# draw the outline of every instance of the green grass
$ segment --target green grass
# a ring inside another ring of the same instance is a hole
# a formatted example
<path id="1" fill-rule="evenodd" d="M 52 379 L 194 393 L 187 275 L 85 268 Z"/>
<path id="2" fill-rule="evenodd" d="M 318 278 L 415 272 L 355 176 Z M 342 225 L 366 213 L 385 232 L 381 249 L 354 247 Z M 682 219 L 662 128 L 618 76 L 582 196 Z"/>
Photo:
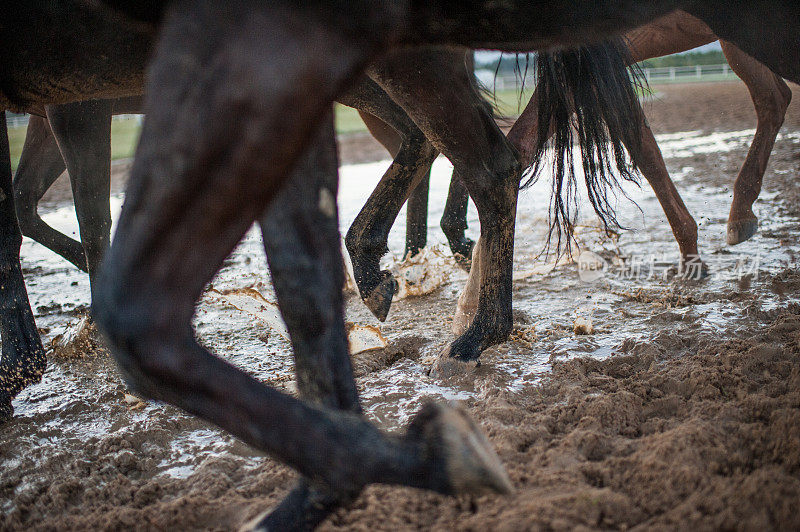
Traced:
<path id="1" fill-rule="evenodd" d="M 132 157 L 140 134 L 140 126 L 137 120 L 112 120 L 112 132 L 111 139 L 112 159 L 122 159 Z M 9 139 L 11 155 L 12 169 L 16 170 L 24 142 L 27 129 L 27 125 L 18 127 L 8 128 Z"/>
<path id="2" fill-rule="evenodd" d="M 141 127 L 137 120 L 112 120 L 111 140 L 112 160 L 129 158 L 133 156 L 140 133 Z M 362 131 L 366 131 L 366 127 L 356 111 L 345 106 L 337 105 L 335 110 L 337 133 L 344 134 Z M 20 126 L 8 128 L 12 165 L 12 169 L 16 170 L 25 139 L 27 126 Z"/>
<path id="3" fill-rule="evenodd" d="M 515 117 L 519 115 L 529 100 L 532 93 L 532 88 L 527 87 L 522 97 L 520 106 L 520 92 L 514 89 L 498 91 L 495 96 L 497 105 L 501 115 L 505 117 Z M 356 110 L 342 105 L 336 104 L 335 111 L 336 129 L 338 134 L 346 134 L 367 131 L 366 127 L 360 117 Z"/>
<path id="4" fill-rule="evenodd" d="M 140 125 L 137 120 L 113 120 L 111 141 L 112 147 L 112 159 L 125 159 L 133 156 L 140 132 Z M 347 134 L 367 131 L 365 126 L 357 111 L 351 108 L 336 104 L 335 109 L 336 130 L 338 134 Z M 496 97 L 497 105 L 502 116 L 509 117 L 516 117 L 526 105 L 531 93 L 528 89 L 524 94 L 520 107 L 519 92 L 515 90 L 497 91 Z M 12 163 L 12 168 L 16 170 L 24 142 L 27 128 L 26 126 L 8 128 Z"/>

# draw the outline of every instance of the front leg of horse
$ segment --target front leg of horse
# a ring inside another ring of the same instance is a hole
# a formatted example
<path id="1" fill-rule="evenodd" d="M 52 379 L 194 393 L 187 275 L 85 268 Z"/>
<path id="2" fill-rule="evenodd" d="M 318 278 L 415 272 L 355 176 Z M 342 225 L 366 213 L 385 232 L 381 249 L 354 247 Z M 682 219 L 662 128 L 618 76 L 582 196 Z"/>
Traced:
<path id="1" fill-rule="evenodd" d="M 427 243 L 427 233 L 428 203 L 430 179 L 430 168 L 427 173 L 420 183 L 416 186 L 407 201 L 406 222 L 406 242 L 405 246 L 404 257 L 412 256 L 416 255 L 426 247 Z"/>
<path id="2" fill-rule="evenodd" d="M 110 206 L 111 152 L 111 130 L 112 100 L 92 100 L 48 107 L 47 112 L 51 127 L 65 161 L 69 173 L 82 244 L 85 254 L 92 292 L 94 292 L 97 270 L 103 255 L 110 244 L 111 218 Z"/>
<path id="3" fill-rule="evenodd" d="M 2 337 L 2 360 L 0 360 L 0 423 L 9 419 L 13 414 L 12 399 L 27 386 L 40 381 L 46 365 L 46 359 L 28 298 L 19 260 L 19 253 L 22 237 L 16 218 L 12 185 L 11 163 L 6 124 L 5 113 L 0 113 L 0 333 Z"/>
<path id="4" fill-rule="evenodd" d="M 336 199 L 338 184 L 338 165 L 333 127 L 330 117 L 296 168 L 291 177 L 260 222 L 274 288 L 293 346 L 298 389 L 301 397 L 326 407 L 360 413 L 358 394 L 353 377 L 343 313 L 343 288 L 344 272 L 341 252 Z M 357 494 L 322 491 L 302 478 L 280 505 L 256 518 L 249 528 L 256 530 L 312 530 L 333 511 L 350 503 Z"/>
<path id="5" fill-rule="evenodd" d="M 108 337 L 113 354 L 131 386 L 145 396 L 161 399 L 211 422 L 293 468 L 328 493 L 350 495 L 371 483 L 403 484 L 448 493 L 510 490 L 507 477 L 481 432 L 456 408 L 432 405 L 422 409 L 403 436 L 385 434 L 357 414 L 310 404 L 272 389 L 204 349 L 195 340 L 190 326 L 195 305 L 205 286 L 256 218 L 263 213 L 315 132 L 318 121 L 329 109 L 338 89 L 358 71 L 391 28 L 380 28 L 385 13 L 375 13 L 369 29 L 376 32 L 375 41 L 363 41 L 370 33 L 340 33 L 324 9 L 286 7 L 258 2 L 226 4 L 174 4 L 169 9 L 149 80 L 147 115 L 116 237 L 102 265 L 94 304 L 95 318 Z M 366 16 L 361 5 L 357 15 L 335 20 L 348 20 Z"/>
<path id="6" fill-rule="evenodd" d="M 397 283 L 390 272 L 380 270 L 380 259 L 387 251 L 389 232 L 404 203 L 426 177 L 437 154 L 422 132 L 414 123 L 403 108 L 396 102 L 374 81 L 365 76 L 360 82 L 339 98 L 339 102 L 359 110 L 377 139 L 383 143 L 395 158 L 347 232 L 345 243 L 351 258 L 355 280 L 364 303 L 379 320 L 384 321 L 390 308 L 393 296 L 397 291 Z M 423 209 L 417 196 L 416 208 L 409 203 L 410 216 L 418 219 L 417 224 L 424 223 L 427 215 L 427 197 Z M 407 235 L 407 242 L 414 241 L 412 235 Z M 410 223 L 409 230 L 414 233 L 414 223 Z"/>
<path id="7" fill-rule="evenodd" d="M 66 259 L 82 271 L 87 272 L 87 265 L 85 253 L 81 243 L 48 225 L 38 214 L 38 203 L 50 187 L 65 170 L 65 163 L 47 119 L 34 115 L 30 116 L 25 140 L 14 180 L 15 207 L 19 224 L 22 234 L 38 242 Z"/>
<path id="8" fill-rule="evenodd" d="M 462 362 L 476 361 L 483 350 L 507 339 L 512 327 L 512 280 L 514 233 L 516 206 L 516 185 L 508 184 L 505 191 L 498 188 L 491 192 L 499 196 L 506 195 L 503 208 L 489 209 L 483 204 L 477 208 L 487 210 L 492 214 L 481 216 L 481 236 L 473 254 L 472 269 L 465 292 L 459 299 L 452 331 L 460 334 L 447 348 L 437 367 L 441 368 L 443 362 L 451 363 L 452 359 Z M 518 174 L 512 173 L 508 178 L 512 182 Z M 494 219 L 484 222 L 486 216 Z M 476 306 L 475 295 L 476 291 L 478 295 Z"/>
<path id="9" fill-rule="evenodd" d="M 469 193 L 460 176 L 455 171 L 452 176 L 444 211 L 440 223 L 441 228 L 447 239 L 451 250 L 458 264 L 468 272 L 471 266 L 473 250 L 475 246 L 475 242 L 466 236 Z"/>

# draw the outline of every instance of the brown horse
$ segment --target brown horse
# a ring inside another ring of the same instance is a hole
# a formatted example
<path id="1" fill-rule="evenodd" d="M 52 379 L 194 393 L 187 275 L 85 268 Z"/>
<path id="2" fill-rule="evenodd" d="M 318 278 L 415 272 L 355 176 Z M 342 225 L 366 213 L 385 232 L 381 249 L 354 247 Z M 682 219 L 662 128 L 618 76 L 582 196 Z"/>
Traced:
<path id="1" fill-rule="evenodd" d="M 768 160 L 791 98 L 791 91 L 783 80 L 764 65 L 729 42 L 721 40 L 722 49 L 731 67 L 747 86 L 752 98 L 758 119 L 756 132 L 747 156 L 734 185 L 734 193 L 727 227 L 727 242 L 732 245 L 751 238 L 757 230 L 757 220 L 751 207 L 759 195 Z M 664 211 L 680 249 L 682 261 L 681 270 L 687 277 L 696 278 L 705 274 L 705 266 L 700 259 L 697 238 L 697 225 L 669 176 L 658 145 L 647 122 L 643 119 L 639 126 L 642 141 L 636 164 L 652 188 Z M 626 38 L 630 45 L 632 63 L 691 49 L 719 39 L 704 22 L 683 11 L 676 11 L 627 33 Z M 529 164 L 540 157 L 544 145 L 541 139 L 549 138 L 551 131 L 540 122 L 541 109 L 536 90 L 531 100 L 510 131 L 508 137 L 519 151 L 521 160 Z M 480 271 L 473 270 L 466 286 L 460 297 L 453 323 L 453 332 L 460 335 L 470 323 L 478 304 Z"/>
<path id="2" fill-rule="evenodd" d="M 757 229 L 757 221 L 752 209 L 753 202 L 757 199 L 768 160 L 791 98 L 791 91 L 782 79 L 765 66 L 728 41 L 720 40 L 723 51 L 731 67 L 748 87 L 758 118 L 757 129 L 749 152 L 734 185 L 734 195 L 728 222 L 727 240 L 729 244 L 736 244 L 752 237 Z M 678 11 L 629 32 L 626 37 L 631 47 L 631 60 L 635 62 L 691 49 L 720 39 L 705 23 L 683 11 Z M 639 167 L 653 188 L 667 216 L 685 261 L 698 256 L 696 223 L 686 208 L 670 179 L 654 137 L 646 122 L 641 123 L 643 151 Z M 535 94 L 531 102 L 522 113 L 509 135 L 520 149 L 523 161 L 531 159 L 535 156 L 539 133 Z"/>

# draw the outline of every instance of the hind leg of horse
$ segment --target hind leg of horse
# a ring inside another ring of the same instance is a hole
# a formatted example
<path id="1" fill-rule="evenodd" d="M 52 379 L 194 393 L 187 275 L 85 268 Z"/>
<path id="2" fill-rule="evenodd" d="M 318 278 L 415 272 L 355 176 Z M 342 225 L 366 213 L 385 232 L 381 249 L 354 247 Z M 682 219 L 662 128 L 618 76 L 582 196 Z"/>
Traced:
<path id="1" fill-rule="evenodd" d="M 468 270 L 470 269 L 472 253 L 475 242 L 464 235 L 467 228 L 467 214 L 469 198 L 469 194 L 460 176 L 455 171 L 452 176 L 444 211 L 440 223 L 443 232 L 448 240 L 449 246 L 457 261 L 461 266 Z"/>
<path id="2" fill-rule="evenodd" d="M 428 207 L 430 180 L 430 167 L 426 174 L 419 183 L 413 190 L 406 203 L 407 212 L 406 217 L 406 241 L 404 257 L 417 255 L 427 244 L 427 229 Z"/>
<path id="3" fill-rule="evenodd" d="M 23 235 L 33 239 L 66 259 L 82 271 L 87 271 L 86 258 L 81 243 L 56 230 L 42 220 L 37 211 L 37 205 L 45 193 L 66 168 L 63 158 L 47 120 L 37 116 L 30 116 L 25 141 L 14 180 L 15 207 L 20 228 Z"/>
<path id="4" fill-rule="evenodd" d="M 369 59 L 369 50 L 380 42 L 382 13 L 373 13 L 377 34 L 371 42 L 364 33 L 343 37 L 325 13 L 260 3 L 194 4 L 171 5 L 163 23 L 161 39 L 149 75 L 148 97 L 146 118 L 119 227 L 101 268 L 94 304 L 95 319 L 105 333 L 122 372 L 134 389 L 146 396 L 164 400 L 217 425 L 295 469 L 327 491 L 349 494 L 372 482 L 405 484 L 450 493 L 490 487 L 508 489 L 507 479 L 498 473 L 496 458 L 473 426 L 452 410 L 440 407 L 423 409 L 405 436 L 386 435 L 358 415 L 309 404 L 274 390 L 207 351 L 194 340 L 190 321 L 202 290 L 250 226 L 262 214 L 314 133 L 315 123 L 329 110 L 337 90 Z M 333 126 L 329 119 L 327 141 L 333 143 Z M 275 52 L 298 60 L 274 60 Z"/>
<path id="5" fill-rule="evenodd" d="M 91 288 L 94 296 L 96 272 L 102 257 L 110 243 L 111 218 L 110 207 L 110 124 L 112 109 L 112 100 L 93 100 L 47 107 L 48 118 L 69 172 L 82 244 L 85 253 Z"/>
<path id="6" fill-rule="evenodd" d="M 688 210 L 670 177 L 665 165 L 661 152 L 651 130 L 647 124 L 642 113 L 641 130 L 641 140 L 639 156 L 634 161 L 652 188 L 666 216 L 679 247 L 681 255 L 681 266 L 680 271 L 689 278 L 698 278 L 706 275 L 706 269 L 700 258 L 697 241 L 698 231 L 696 222 Z"/>
<path id="7" fill-rule="evenodd" d="M 39 382 L 46 366 L 46 359 L 28 298 L 19 260 L 19 254 L 22 238 L 16 217 L 12 184 L 11 163 L 6 124 L 5 113 L 0 113 L 0 335 L 2 335 L 2 358 L 0 362 L 0 423 L 9 419 L 13 414 L 12 399 L 28 385 Z"/>
<path id="8" fill-rule="evenodd" d="M 322 137 L 313 144 L 321 149 L 311 150 L 302 158 L 293 174 L 260 222 L 274 288 L 293 346 L 299 394 L 303 397 L 326 407 L 360 413 L 360 406 L 353 376 L 342 309 L 344 304 L 342 295 L 344 274 L 341 254 L 336 197 L 338 185 L 336 146 Z M 278 507 L 257 519 L 254 528 L 269 530 L 312 529 L 337 508 L 352 501 L 353 495 L 344 496 L 312 488 L 306 480 L 301 480 Z"/>
<path id="9" fill-rule="evenodd" d="M 497 126 L 491 112 L 475 91 L 471 74 L 450 55 L 439 50 L 405 50 L 391 54 L 373 66 L 371 74 L 409 114 L 423 130 L 428 139 L 450 159 L 467 188 L 477 207 L 481 224 L 482 263 L 480 301 L 473 321 L 469 328 L 447 348 L 449 358 L 465 361 L 476 360 L 483 350 L 506 339 L 512 327 L 511 298 L 514 233 L 517 193 L 521 172 L 514 150 Z"/>
<path id="10" fill-rule="evenodd" d="M 404 256 L 415 255 L 427 245 L 427 215 L 430 171 L 427 177 L 414 189 L 407 201 L 407 207 L 406 242 Z M 402 137 L 397 131 L 372 114 L 364 111 L 358 112 L 373 137 L 381 143 L 394 158 L 398 154 L 402 141 Z"/>
<path id="11" fill-rule="evenodd" d="M 735 181 L 733 198 L 727 226 L 727 241 L 731 246 L 749 239 L 757 232 L 758 222 L 752 207 L 760 192 L 763 178 L 776 137 L 783 123 L 786 111 L 791 100 L 791 91 L 784 81 L 765 66 L 726 41 L 719 41 L 731 67 L 747 86 L 757 113 L 757 129 L 745 161 Z"/>
<path id="12" fill-rule="evenodd" d="M 374 115 L 397 132 L 402 140 L 393 161 L 347 232 L 345 244 L 351 257 L 355 279 L 363 302 L 380 321 L 386 320 L 398 284 L 389 271 L 380 270 L 380 259 L 387 251 L 388 237 L 392 226 L 403 205 L 414 189 L 426 176 L 437 153 L 425 136 L 411 120 L 403 109 L 396 103 L 372 80 L 366 78 L 338 101 Z"/>

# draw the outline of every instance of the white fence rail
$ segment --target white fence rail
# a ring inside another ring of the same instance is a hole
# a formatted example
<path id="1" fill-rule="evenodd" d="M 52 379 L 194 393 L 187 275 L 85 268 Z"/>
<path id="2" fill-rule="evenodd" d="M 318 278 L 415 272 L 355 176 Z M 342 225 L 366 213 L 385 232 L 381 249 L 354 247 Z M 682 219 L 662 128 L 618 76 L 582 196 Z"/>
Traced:
<path id="1" fill-rule="evenodd" d="M 738 79 L 727 63 L 725 64 L 668 67 L 648 68 L 642 68 L 643 74 L 648 83 L 686 82 L 695 81 L 721 81 Z M 476 74 L 482 82 L 495 90 L 518 90 L 522 85 L 522 80 L 514 75 L 498 75 L 495 79 L 493 72 L 483 71 Z M 525 77 L 525 88 L 534 87 L 537 79 L 532 75 Z"/>
<path id="2" fill-rule="evenodd" d="M 7 127 L 13 127 L 26 126 L 28 123 L 29 115 L 25 114 L 12 114 L 7 112 L 6 115 Z M 143 115 L 139 114 L 124 114 L 112 116 L 112 120 L 135 120 L 141 123 Z"/>

